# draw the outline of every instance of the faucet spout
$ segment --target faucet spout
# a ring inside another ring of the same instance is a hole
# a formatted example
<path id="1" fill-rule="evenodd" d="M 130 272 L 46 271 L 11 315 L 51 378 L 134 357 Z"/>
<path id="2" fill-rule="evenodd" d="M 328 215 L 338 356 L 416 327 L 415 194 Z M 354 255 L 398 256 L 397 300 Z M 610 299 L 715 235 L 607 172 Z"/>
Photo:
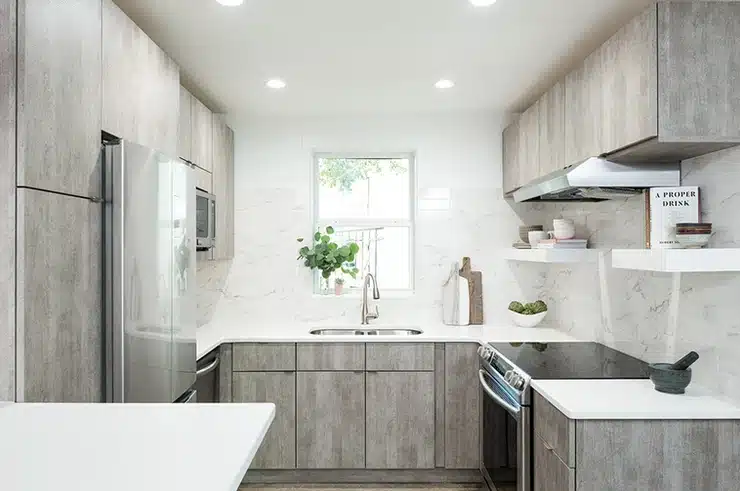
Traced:
<path id="1" fill-rule="evenodd" d="M 368 289 L 371 281 L 373 286 L 372 294 L 374 300 L 380 300 L 380 294 L 376 279 L 372 274 L 368 273 L 365 277 L 363 284 L 363 286 L 361 316 L 361 325 L 368 325 L 370 320 L 378 319 L 379 315 L 379 311 L 377 305 L 375 308 L 375 312 L 370 312 L 368 301 Z"/>

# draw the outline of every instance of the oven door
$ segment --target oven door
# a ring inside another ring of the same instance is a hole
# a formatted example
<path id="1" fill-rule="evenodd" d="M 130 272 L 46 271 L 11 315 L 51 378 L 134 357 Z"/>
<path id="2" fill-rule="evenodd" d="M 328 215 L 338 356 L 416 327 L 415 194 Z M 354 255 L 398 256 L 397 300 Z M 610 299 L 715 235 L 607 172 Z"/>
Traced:
<path id="1" fill-rule="evenodd" d="M 498 373 L 480 369 L 479 376 L 483 403 L 482 432 L 482 472 L 490 488 L 497 491 L 531 491 L 531 442 L 528 441 L 530 437 L 530 407 L 522 406 L 510 392 Z"/>
<path id="2" fill-rule="evenodd" d="M 202 190 L 197 188 L 196 191 L 196 229 L 197 251 L 207 251 L 214 247 L 215 243 L 215 196 Z"/>

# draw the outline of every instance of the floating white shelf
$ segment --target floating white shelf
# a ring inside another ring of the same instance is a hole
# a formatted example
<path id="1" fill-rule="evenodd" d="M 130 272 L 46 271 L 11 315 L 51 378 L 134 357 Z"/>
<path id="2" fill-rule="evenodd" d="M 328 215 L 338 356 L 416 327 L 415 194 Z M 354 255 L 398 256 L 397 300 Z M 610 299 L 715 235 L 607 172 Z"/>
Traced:
<path id="1" fill-rule="evenodd" d="M 503 254 L 505 259 L 513 261 L 545 263 L 588 263 L 597 262 L 600 251 L 597 249 L 520 249 L 513 248 L 505 250 Z"/>
<path id="2" fill-rule="evenodd" d="M 683 272 L 717 272 L 740 271 L 740 249 L 652 249 L 642 250 L 637 249 L 633 250 L 612 250 L 612 267 L 618 269 L 626 269 L 674 273 Z"/>

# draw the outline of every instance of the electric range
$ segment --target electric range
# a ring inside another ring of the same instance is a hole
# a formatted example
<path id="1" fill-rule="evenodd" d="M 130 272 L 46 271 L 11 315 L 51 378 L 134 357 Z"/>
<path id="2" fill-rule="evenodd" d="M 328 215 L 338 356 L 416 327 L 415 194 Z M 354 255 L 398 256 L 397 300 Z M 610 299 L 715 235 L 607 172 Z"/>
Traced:
<path id="1" fill-rule="evenodd" d="M 481 470 L 490 487 L 502 491 L 531 491 L 533 466 L 532 455 L 533 434 L 532 391 L 530 384 L 532 379 L 636 379 L 649 378 L 648 363 L 598 343 L 560 343 L 528 343 L 490 343 L 480 347 L 478 351 L 481 359 L 480 384 L 483 395 L 483 449 Z"/>

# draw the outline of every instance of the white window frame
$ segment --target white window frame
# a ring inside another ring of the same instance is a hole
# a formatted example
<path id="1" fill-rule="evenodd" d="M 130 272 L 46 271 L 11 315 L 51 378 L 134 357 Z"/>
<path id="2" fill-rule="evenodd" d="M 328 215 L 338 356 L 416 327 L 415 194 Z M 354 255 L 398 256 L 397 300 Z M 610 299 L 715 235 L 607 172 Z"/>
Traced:
<path id="1" fill-rule="evenodd" d="M 364 228 L 385 227 L 409 227 L 409 287 L 404 289 L 391 289 L 383 287 L 382 278 L 377 278 L 379 288 L 382 292 L 389 293 L 393 296 L 398 295 L 415 294 L 415 253 L 416 199 L 417 189 L 416 172 L 417 160 L 415 151 L 369 152 L 346 152 L 314 151 L 312 155 L 311 176 L 311 199 L 312 203 L 311 214 L 313 226 L 311 236 L 319 229 L 324 230 L 327 226 L 340 227 L 360 227 Z M 328 158 L 349 159 L 405 159 L 409 161 L 409 219 L 379 219 L 357 218 L 340 218 L 328 220 L 322 220 L 319 215 L 319 160 Z M 314 294 L 321 294 L 321 278 L 319 272 L 314 271 Z M 341 296 L 358 296 L 361 292 L 352 290 Z"/>

